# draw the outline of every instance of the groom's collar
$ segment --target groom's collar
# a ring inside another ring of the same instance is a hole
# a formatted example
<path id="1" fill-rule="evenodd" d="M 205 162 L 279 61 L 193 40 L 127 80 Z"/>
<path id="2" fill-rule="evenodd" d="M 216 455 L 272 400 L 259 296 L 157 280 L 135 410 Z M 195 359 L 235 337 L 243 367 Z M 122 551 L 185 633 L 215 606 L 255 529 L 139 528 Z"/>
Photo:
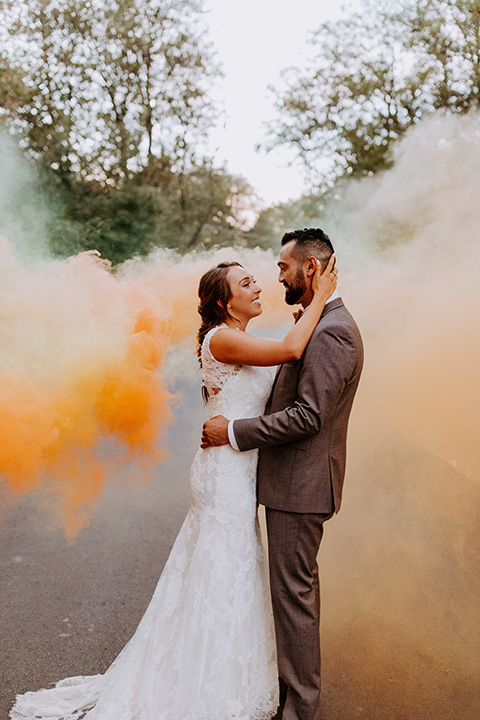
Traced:
<path id="1" fill-rule="evenodd" d="M 328 300 L 322 312 L 321 317 L 322 318 L 330 312 L 344 305 L 342 298 L 335 292 Z"/>
<path id="2" fill-rule="evenodd" d="M 339 298 L 339 296 L 337 291 L 336 289 L 328 299 L 327 298 L 326 305 L 334 300 Z"/>
<path id="3" fill-rule="evenodd" d="M 336 297 L 329 299 L 326 304 L 322 313 L 322 317 L 326 314 L 333 310 L 334 310 L 339 307 L 343 306 L 343 302 L 342 298 L 338 295 L 336 293 Z"/>
<path id="4" fill-rule="evenodd" d="M 337 290 L 335 290 L 332 294 L 327 300 L 325 304 L 325 307 L 334 300 L 339 299 L 339 296 Z M 302 308 L 303 312 L 310 306 L 308 305 L 304 308 Z"/>

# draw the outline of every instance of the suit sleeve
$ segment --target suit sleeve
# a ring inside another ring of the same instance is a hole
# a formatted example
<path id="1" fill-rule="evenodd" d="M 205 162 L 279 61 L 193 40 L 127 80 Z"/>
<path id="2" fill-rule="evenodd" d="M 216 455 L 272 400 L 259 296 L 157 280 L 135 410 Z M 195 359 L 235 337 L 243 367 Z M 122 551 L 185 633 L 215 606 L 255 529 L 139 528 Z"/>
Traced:
<path id="1" fill-rule="evenodd" d="M 278 412 L 253 418 L 242 419 L 234 421 L 233 430 L 240 450 L 245 451 L 250 449 L 295 442 L 309 437 L 318 433 L 325 422 L 334 414 L 340 398 L 354 370 L 357 357 L 357 350 L 352 336 L 346 326 L 329 326 L 315 331 L 306 349 L 299 378 L 297 397 L 293 404 Z"/>

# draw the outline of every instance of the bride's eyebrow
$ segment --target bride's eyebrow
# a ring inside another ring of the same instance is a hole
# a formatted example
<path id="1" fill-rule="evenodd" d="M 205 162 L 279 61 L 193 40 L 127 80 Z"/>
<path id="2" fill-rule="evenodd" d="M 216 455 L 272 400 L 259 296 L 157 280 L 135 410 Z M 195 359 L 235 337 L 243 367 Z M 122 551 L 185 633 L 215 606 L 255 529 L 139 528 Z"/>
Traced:
<path id="1" fill-rule="evenodd" d="M 246 276 L 242 278 L 239 282 L 239 284 L 240 284 L 245 281 L 252 280 L 253 278 L 253 276 Z"/>

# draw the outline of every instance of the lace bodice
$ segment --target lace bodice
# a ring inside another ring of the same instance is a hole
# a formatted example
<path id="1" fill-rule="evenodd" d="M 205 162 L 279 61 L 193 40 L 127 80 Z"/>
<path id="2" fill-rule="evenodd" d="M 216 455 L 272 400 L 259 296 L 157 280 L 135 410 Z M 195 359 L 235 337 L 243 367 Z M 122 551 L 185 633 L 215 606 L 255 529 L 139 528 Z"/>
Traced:
<path id="1" fill-rule="evenodd" d="M 202 346 L 202 377 L 209 395 L 209 406 L 211 416 L 221 414 L 231 420 L 235 419 L 255 416 L 263 413 L 272 386 L 273 378 L 272 368 L 223 363 L 216 360 L 210 351 L 210 342 L 213 335 L 218 330 L 227 326 L 223 324 L 210 330 L 205 337 Z"/>

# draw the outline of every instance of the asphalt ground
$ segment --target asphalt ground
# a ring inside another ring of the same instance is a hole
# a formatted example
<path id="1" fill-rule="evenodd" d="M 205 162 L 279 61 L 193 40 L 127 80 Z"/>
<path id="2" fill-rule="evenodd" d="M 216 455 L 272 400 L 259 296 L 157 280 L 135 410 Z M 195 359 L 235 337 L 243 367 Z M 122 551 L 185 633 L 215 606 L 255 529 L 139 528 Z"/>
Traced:
<path id="1" fill-rule="evenodd" d="M 477 720 L 480 716 L 480 557 L 479 526 L 480 488 L 419 449 L 393 443 L 378 453 L 365 444 L 365 433 L 353 428 L 345 500 L 341 513 L 328 522 L 321 551 L 323 682 L 322 720 Z M 114 481 L 109 484 L 88 527 L 70 544 L 36 495 L 26 496 L 4 511 L 0 531 L 1 601 L 0 694 L 0 720 L 7 719 L 15 694 L 46 686 L 66 676 L 104 672 L 131 636 L 148 604 L 161 571 L 188 508 L 188 471 L 198 443 L 204 411 L 197 397 L 198 387 L 187 385 L 184 405 L 175 409 L 176 422 L 169 431 L 170 459 L 158 468 L 155 480 L 147 485 Z M 436 496 L 432 499 L 432 486 L 421 481 L 433 477 Z"/>

